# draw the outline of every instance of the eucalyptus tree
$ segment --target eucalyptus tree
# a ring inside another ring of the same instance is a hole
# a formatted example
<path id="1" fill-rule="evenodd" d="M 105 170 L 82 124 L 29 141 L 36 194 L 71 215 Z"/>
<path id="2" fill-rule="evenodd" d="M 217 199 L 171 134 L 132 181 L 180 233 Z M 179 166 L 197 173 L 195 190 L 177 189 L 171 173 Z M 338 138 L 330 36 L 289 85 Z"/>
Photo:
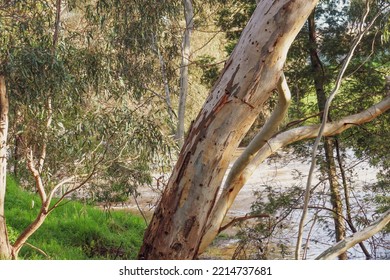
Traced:
<path id="1" fill-rule="evenodd" d="M 204 107 L 190 130 L 168 184 L 144 238 L 144 243 L 139 254 L 140 258 L 152 259 L 156 258 L 175 259 L 182 258 L 186 259 L 197 257 L 201 239 L 224 175 L 228 167 L 233 151 L 238 145 L 258 114 L 262 104 L 268 99 L 280 76 L 287 52 L 290 45 L 317 1 L 311 1 L 303 5 L 298 1 L 282 1 L 276 2 L 262 1 L 255 11 L 231 57 L 226 63 L 224 70 L 209 96 Z M 263 32 L 265 28 L 269 32 Z"/>
<path id="2" fill-rule="evenodd" d="M 295 37 L 316 5 L 318 1 L 305 1 L 305 5 L 299 1 L 260 1 L 242 33 L 238 42 L 198 116 L 191 127 L 166 189 L 144 237 L 144 242 L 138 257 L 145 259 L 187 259 L 196 258 L 211 242 L 221 229 L 224 216 L 242 187 L 254 169 L 268 156 L 277 149 L 293 142 L 314 137 L 318 134 L 319 125 L 304 126 L 288 130 L 273 136 L 289 103 L 288 89 L 282 71 L 289 48 Z M 235 150 L 275 88 L 281 97 L 277 107 L 258 134 L 253 140 L 237 162 L 243 162 L 245 166 L 234 166 L 226 181 L 220 196 L 219 191 L 228 166 L 232 158 L 232 152 Z M 325 136 L 335 135 L 357 124 L 363 124 L 386 112 L 390 107 L 389 97 L 359 113 L 345 117 L 324 126 Z"/>
<path id="3" fill-rule="evenodd" d="M 327 98 L 325 93 L 329 92 L 342 62 L 350 47 L 351 39 L 363 13 L 364 1 L 355 1 L 347 2 L 342 5 L 339 1 L 321 1 L 316 10 L 317 29 L 313 29 L 314 13 L 309 18 L 308 23 L 303 28 L 290 48 L 286 64 L 284 69 L 288 80 L 295 81 L 291 86 L 292 100 L 288 116 L 290 122 L 288 126 L 304 123 L 311 124 L 321 112 Z M 350 114 L 356 111 L 356 104 L 365 104 L 358 109 L 366 108 L 385 96 L 383 89 L 384 81 L 388 67 L 386 45 L 381 42 L 383 31 L 388 21 L 388 16 L 386 8 L 386 1 L 375 1 L 371 6 L 370 19 L 381 9 L 382 13 L 372 29 L 365 36 L 362 43 L 358 47 L 359 51 L 354 55 L 347 73 L 347 79 L 332 110 L 331 115 L 336 116 Z M 347 177 L 340 147 L 352 147 L 356 150 L 372 149 L 377 145 L 368 143 L 365 147 L 357 145 L 357 139 L 375 139 L 380 142 L 383 137 L 373 135 L 366 137 L 370 131 L 357 127 L 340 136 L 325 140 L 334 142 L 336 157 L 330 151 L 329 145 L 325 143 L 326 156 L 321 166 L 323 171 L 328 173 L 327 177 L 331 184 L 331 194 L 334 207 L 333 211 L 335 219 L 336 240 L 345 235 L 345 221 L 339 187 L 343 187 L 345 200 L 347 224 L 354 233 L 356 231 L 351 215 Z M 225 31 L 228 42 L 226 50 L 230 52 L 235 45 L 241 33 L 242 28 L 255 6 L 257 1 L 233 1 L 226 4 L 225 8 L 220 11 L 215 22 Z M 371 158 L 382 158 L 377 163 L 382 162 L 382 167 L 386 157 L 377 149 L 378 154 L 371 153 Z M 386 115 L 379 117 L 375 123 L 381 122 L 385 126 L 386 120 Z M 316 91 L 320 93 L 317 103 L 312 101 Z M 341 176 L 340 183 L 336 176 L 336 170 Z M 303 150 L 296 145 L 295 151 Z M 374 127 L 370 123 L 364 127 Z M 385 134 L 387 130 L 382 130 L 381 135 Z M 377 198 L 383 202 L 383 196 Z M 311 65 L 307 63 L 311 57 Z M 258 129 L 258 125 L 251 129 Z M 351 133 L 358 137 L 351 137 Z M 376 129 L 382 126 L 375 125 Z M 363 94 L 367 91 L 371 93 Z"/>
<path id="4" fill-rule="evenodd" d="M 150 182 L 153 167 L 164 159 L 172 145 L 166 127 L 167 115 L 160 100 L 154 94 L 162 88 L 158 58 L 153 51 L 153 36 L 163 37 L 171 11 L 176 9 L 174 1 L 161 1 L 154 3 L 147 1 L 90 1 L 41 1 L 17 1 L 5 6 L 0 6 L 2 43 L 0 53 L 1 60 L 2 90 L 6 83 L 10 104 L 10 124 L 9 139 L 13 153 L 7 150 L 15 160 L 24 164 L 17 167 L 17 175 L 21 183 L 28 189 L 35 189 L 39 194 L 41 205 L 40 213 L 19 236 L 13 244 L 9 243 L 4 213 L 1 212 L 0 254 L 2 258 L 17 258 L 20 249 L 45 220 L 48 214 L 61 204 L 64 199 L 87 184 L 109 187 L 120 184 L 121 188 L 117 191 L 128 195 L 135 192 L 136 186 Z M 3 168 L 0 205 L 3 209 L 5 190 L 5 168 Z M 6 136 L 7 128 L 3 125 L 2 135 Z M 52 202 L 57 194 L 58 200 Z M 2 150 L 7 149 L 4 143 Z"/>

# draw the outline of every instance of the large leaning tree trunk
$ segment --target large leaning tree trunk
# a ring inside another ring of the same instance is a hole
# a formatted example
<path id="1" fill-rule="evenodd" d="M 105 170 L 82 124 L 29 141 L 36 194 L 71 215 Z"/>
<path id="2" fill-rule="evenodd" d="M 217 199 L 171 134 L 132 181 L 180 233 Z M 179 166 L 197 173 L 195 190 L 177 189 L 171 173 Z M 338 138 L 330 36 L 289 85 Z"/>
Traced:
<path id="1" fill-rule="evenodd" d="M 8 237 L 4 209 L 6 186 L 7 155 L 7 145 L 8 123 L 8 113 L 9 107 L 8 100 L 6 92 L 5 79 L 3 75 L 0 75 L 0 259 L 9 259 L 11 256 L 11 248 Z"/>
<path id="2" fill-rule="evenodd" d="M 167 186 L 144 237 L 144 242 L 139 253 L 139 259 L 192 259 L 197 257 L 201 239 L 205 231 L 206 224 L 217 197 L 224 176 L 232 157 L 234 151 L 258 115 L 264 102 L 269 98 L 280 77 L 289 47 L 318 1 L 291 0 L 271 1 L 265 0 L 260 2 L 243 32 L 237 45 L 201 111 L 191 127 Z"/>

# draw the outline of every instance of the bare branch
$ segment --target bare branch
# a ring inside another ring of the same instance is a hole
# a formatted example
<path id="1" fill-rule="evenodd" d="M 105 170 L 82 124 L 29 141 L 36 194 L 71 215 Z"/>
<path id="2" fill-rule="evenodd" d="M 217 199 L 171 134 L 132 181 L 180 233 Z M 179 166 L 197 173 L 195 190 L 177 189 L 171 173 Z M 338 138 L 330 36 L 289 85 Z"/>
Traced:
<path id="1" fill-rule="evenodd" d="M 46 107 L 47 113 L 46 129 L 46 130 L 44 133 L 42 141 L 43 142 L 41 152 L 37 169 L 39 173 L 42 173 L 43 169 L 43 167 L 46 157 L 47 150 L 48 132 L 47 132 L 49 129 L 51 125 L 53 117 L 53 112 L 51 98 L 50 96 L 47 101 Z"/>
<path id="2" fill-rule="evenodd" d="M 49 202 L 50 200 L 50 203 L 55 193 L 60 187 L 73 181 L 76 177 L 77 176 L 73 176 L 68 178 L 67 178 L 63 180 L 54 187 L 49 194 L 48 199 Z"/>
<path id="3" fill-rule="evenodd" d="M 27 166 L 34 178 L 35 182 L 35 186 L 40 196 L 42 203 L 42 204 L 46 202 L 47 198 L 46 192 L 45 191 L 44 186 L 40 173 L 36 167 L 35 167 L 32 149 L 30 147 L 27 151 L 27 156 L 26 154 L 27 160 Z"/>
<path id="4" fill-rule="evenodd" d="M 293 143 L 303 140 L 314 138 L 318 135 L 320 125 L 311 125 L 294 128 L 278 134 L 271 138 L 257 153 L 246 166 L 245 168 L 237 178 L 231 182 L 229 189 L 234 188 L 234 192 L 229 199 L 233 201 L 246 182 L 262 162 L 279 149 Z M 354 126 L 363 124 L 371 121 L 388 110 L 390 109 L 390 95 L 387 98 L 367 109 L 357 114 L 351 115 L 330 123 L 327 123 L 324 130 L 324 136 L 333 136 L 339 134 L 348 129 Z M 224 206 L 226 203 L 226 199 L 221 195 L 215 207 L 219 209 L 225 209 L 225 212 L 218 212 L 214 211 L 210 217 L 209 221 L 218 221 L 222 218 L 218 228 L 227 212 L 229 208 Z M 221 215 L 218 219 L 215 215 Z M 205 241 L 204 246 L 207 246 Z"/>
<path id="5" fill-rule="evenodd" d="M 369 238 L 377 233 L 383 229 L 390 221 L 390 209 L 368 227 L 337 243 L 325 251 L 316 258 L 318 260 L 327 260 L 336 258 L 339 255 L 345 252 L 350 248 L 357 244 Z"/>
<path id="6" fill-rule="evenodd" d="M 233 219 L 228 223 L 220 228 L 218 232 L 219 233 L 223 231 L 232 226 L 233 226 L 238 223 L 241 222 L 251 219 L 260 218 L 270 218 L 270 215 L 268 214 L 257 214 L 255 215 L 246 215 L 242 217 L 237 217 Z"/>
<path id="7" fill-rule="evenodd" d="M 148 222 L 144 212 L 141 208 L 138 202 L 136 194 L 133 191 L 132 193 L 132 197 L 133 197 L 136 204 L 138 210 L 142 216 L 144 220 L 146 226 L 148 226 Z"/>
<path id="8" fill-rule="evenodd" d="M 69 190 L 64 193 L 59 199 L 48 211 L 49 213 L 59 206 L 61 202 L 65 199 L 65 197 L 71 193 L 76 191 L 81 188 L 95 175 L 97 168 L 101 163 L 104 159 L 105 155 L 105 153 L 104 153 L 99 161 L 94 165 L 92 170 L 88 176 L 76 187 Z"/>
<path id="9" fill-rule="evenodd" d="M 356 48 L 365 34 L 373 24 L 380 14 L 379 12 L 374 19 L 370 22 L 366 28 L 364 28 L 366 19 L 370 10 L 369 1 L 366 1 L 366 9 L 365 13 L 362 18 L 359 28 L 359 32 L 357 36 L 354 40 L 350 49 L 344 61 L 341 69 L 338 74 L 336 81 L 336 84 L 325 104 L 324 111 L 320 128 L 313 147 L 310 170 L 309 171 L 306 187 L 306 192 L 304 200 L 304 206 L 301 219 L 299 224 L 298 235 L 295 254 L 295 258 L 299 260 L 303 233 L 303 228 L 307 214 L 307 207 L 309 203 L 310 195 L 310 191 L 311 185 L 316 163 L 317 150 L 324 132 L 325 128 L 328 118 L 329 111 L 331 103 L 338 92 L 340 87 L 343 80 L 344 74 L 352 58 Z"/>
<path id="10" fill-rule="evenodd" d="M 49 256 L 41 249 L 27 242 L 24 243 L 24 244 L 39 252 L 45 256 L 45 257 L 49 258 Z"/>

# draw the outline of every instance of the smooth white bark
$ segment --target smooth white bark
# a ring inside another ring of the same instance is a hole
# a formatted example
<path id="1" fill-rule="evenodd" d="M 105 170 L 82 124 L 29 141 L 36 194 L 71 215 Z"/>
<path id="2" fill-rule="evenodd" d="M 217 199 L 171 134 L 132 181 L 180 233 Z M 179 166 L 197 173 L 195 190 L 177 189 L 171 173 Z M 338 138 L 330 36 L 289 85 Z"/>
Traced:
<path id="1" fill-rule="evenodd" d="M 284 74 L 282 74 L 277 84 L 278 94 L 278 102 L 272 114 L 258 133 L 249 144 L 241 155 L 237 158 L 230 171 L 224 184 L 224 188 L 216 206 L 213 210 L 211 215 L 212 219 L 209 220 L 199 249 L 199 253 L 203 252 L 216 236 L 218 233 L 226 213 L 231 206 L 239 190 L 232 185 L 232 184 L 242 173 L 245 168 L 258 151 L 263 147 L 276 131 L 286 116 L 291 99 L 291 94 L 286 81 Z"/>
<path id="2" fill-rule="evenodd" d="M 185 119 L 185 115 L 186 103 L 188 92 L 188 85 L 189 79 L 188 74 L 189 70 L 188 70 L 190 62 L 191 48 L 191 35 L 194 25 L 194 12 L 192 2 L 192 0 L 183 0 L 185 18 L 186 24 L 186 28 L 184 34 L 182 46 L 182 58 L 180 70 L 180 90 L 179 97 L 178 120 L 178 124 L 177 128 L 176 137 L 179 147 L 183 146 L 184 139 Z"/>
<path id="3" fill-rule="evenodd" d="M 221 184 L 234 152 L 260 112 L 264 103 L 270 96 L 275 88 L 280 77 L 287 53 L 294 39 L 318 1 L 289 0 L 275 1 L 262 0 L 258 5 L 242 34 L 240 39 L 225 66 L 219 79 L 214 86 L 201 111 L 191 127 L 167 186 L 150 224 L 145 233 L 144 242 L 139 254 L 140 259 L 191 259 L 197 256 L 201 240 L 219 192 Z"/>
<path id="4" fill-rule="evenodd" d="M 6 91 L 5 77 L 2 75 L 0 75 L 0 259 L 10 259 L 11 247 L 9 243 L 8 234 L 6 224 L 6 220 L 4 210 L 6 187 L 7 158 L 7 149 L 8 121 L 8 114 L 9 108 L 8 99 Z"/>

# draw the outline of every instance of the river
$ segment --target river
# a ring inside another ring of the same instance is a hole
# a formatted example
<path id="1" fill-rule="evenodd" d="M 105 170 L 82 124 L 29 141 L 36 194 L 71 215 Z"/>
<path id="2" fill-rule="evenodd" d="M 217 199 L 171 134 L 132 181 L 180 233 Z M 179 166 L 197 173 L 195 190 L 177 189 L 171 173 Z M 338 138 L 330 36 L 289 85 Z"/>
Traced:
<path id="1" fill-rule="evenodd" d="M 302 187 L 306 185 L 307 176 L 310 166 L 310 162 L 298 159 L 288 152 L 280 152 L 259 166 L 238 195 L 228 214 L 228 219 L 244 216 L 251 211 L 251 205 L 256 200 L 255 191 L 266 194 L 268 186 L 282 191 L 298 185 Z M 377 182 L 377 170 L 366 162 L 357 160 L 351 151 L 346 153 L 345 166 L 352 178 L 351 182 L 352 188 L 352 207 L 353 215 L 374 219 L 374 205 L 370 202 L 373 198 L 373 193 L 365 188 Z M 331 214 L 327 211 L 310 210 L 307 220 L 303 243 L 309 241 L 305 258 L 313 259 L 334 243 L 333 228 Z M 240 227 L 233 227 L 225 232 L 222 238 L 218 239 L 208 251 L 205 258 L 216 258 L 229 259 L 238 245 L 238 240 L 236 235 Z M 297 229 L 300 218 L 301 210 L 296 210 L 290 216 L 288 222 L 289 226 L 284 230 L 278 230 L 278 236 L 272 241 L 284 239 L 284 243 L 289 244 L 287 253 L 279 254 L 277 249 L 271 254 L 272 258 L 281 259 L 289 259 L 293 257 Z M 162 189 L 156 185 L 153 189 L 146 187 L 139 190 L 141 194 L 137 201 L 145 213 L 150 216 L 157 202 L 160 193 L 155 189 Z M 373 239 L 365 243 L 366 247 L 375 253 L 375 258 L 390 258 L 390 240 L 388 235 L 384 239 L 378 240 Z M 357 244 L 353 249 L 348 250 L 349 259 L 364 259 L 365 257 Z M 314 177 L 313 186 L 320 182 L 321 174 L 317 171 Z M 322 197 L 328 193 L 325 183 L 322 188 L 317 188 L 318 192 L 322 192 Z M 138 207 L 132 203 L 128 206 L 136 213 Z M 332 208 L 327 201 L 322 206 Z M 314 215 L 316 215 L 316 221 L 313 225 Z"/>

